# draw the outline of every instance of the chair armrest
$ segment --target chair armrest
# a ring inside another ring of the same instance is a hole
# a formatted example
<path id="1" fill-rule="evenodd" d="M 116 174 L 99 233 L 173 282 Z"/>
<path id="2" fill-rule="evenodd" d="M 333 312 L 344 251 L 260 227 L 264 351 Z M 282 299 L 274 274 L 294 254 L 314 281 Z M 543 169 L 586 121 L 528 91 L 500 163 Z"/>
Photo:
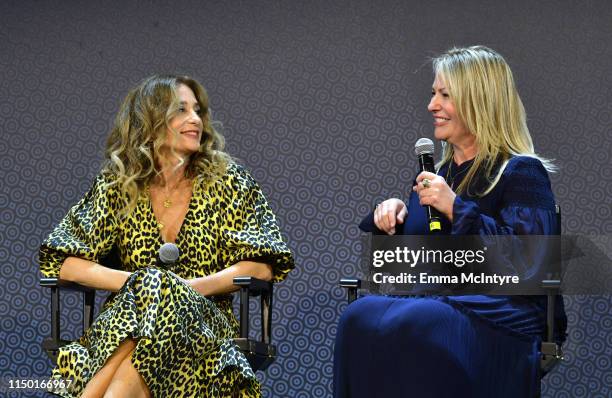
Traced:
<path id="1" fill-rule="evenodd" d="M 347 289 L 347 296 L 348 304 L 356 300 L 357 296 L 357 291 L 361 286 L 361 280 L 354 278 L 342 278 L 339 283 L 340 286 Z"/>
<path id="2" fill-rule="evenodd" d="M 262 330 L 261 341 L 266 344 L 271 344 L 272 310 L 273 286 L 272 282 L 262 280 L 249 276 L 242 276 L 233 278 L 233 284 L 240 287 L 240 339 L 248 339 L 249 335 L 249 307 L 250 297 L 261 296 L 260 300 L 261 304 L 261 318 Z"/>
<path id="3" fill-rule="evenodd" d="M 64 288 L 70 290 L 84 292 L 95 292 L 96 289 L 82 285 L 77 283 L 59 279 L 60 278 L 40 278 L 39 283 L 40 286 L 49 288 L 54 287 L 59 287 Z"/>
<path id="4" fill-rule="evenodd" d="M 242 288 L 246 288 L 251 296 L 258 296 L 261 294 L 270 294 L 272 291 L 272 282 L 266 281 L 249 276 L 242 276 L 233 278 L 233 284 L 239 286 L 242 290 Z"/>
<path id="5" fill-rule="evenodd" d="M 560 289 L 561 283 L 559 279 L 548 279 L 542 281 L 542 288 L 546 289 L 555 290 L 552 294 L 558 294 L 558 290 Z"/>

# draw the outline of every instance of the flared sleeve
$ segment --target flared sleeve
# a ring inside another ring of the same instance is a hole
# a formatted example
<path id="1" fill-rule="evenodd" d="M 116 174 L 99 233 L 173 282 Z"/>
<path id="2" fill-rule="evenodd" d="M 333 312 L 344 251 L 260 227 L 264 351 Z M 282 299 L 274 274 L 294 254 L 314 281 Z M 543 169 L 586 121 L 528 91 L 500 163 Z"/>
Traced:
<path id="1" fill-rule="evenodd" d="M 555 202 L 547 172 L 541 162 L 537 159 L 525 156 L 511 158 L 504 171 L 499 184 L 501 186 L 488 195 L 501 194 L 501 207 L 495 217 L 483 213 L 476 202 L 457 196 L 454 203 L 453 212 L 452 234 L 473 235 L 549 235 L 557 233 L 558 229 L 555 212 Z"/>
<path id="2" fill-rule="evenodd" d="M 95 180 L 92 186 L 82 199 L 69 210 L 67 214 L 42 244 L 39 251 L 39 263 L 42 274 L 46 277 L 59 277 L 60 268 L 67 257 L 77 257 L 96 262 L 110 251 L 115 241 L 117 228 L 117 213 L 120 208 L 121 204 L 117 189 L 111 185 L 112 176 L 105 174 L 100 174 Z"/>
<path id="3" fill-rule="evenodd" d="M 273 282 L 278 282 L 284 279 L 289 272 L 294 266 L 294 257 L 282 237 L 276 218 L 259 186 L 245 168 L 233 164 L 228 167 L 228 175 L 225 183 L 226 195 L 231 198 L 229 206 L 223 210 L 224 216 L 221 228 L 221 260 L 226 268 L 242 260 L 250 260 L 263 262 L 273 266 Z"/>
<path id="4" fill-rule="evenodd" d="M 486 205 L 484 198 L 481 203 L 457 196 L 454 203 L 452 229 L 451 234 L 472 235 L 478 236 L 484 247 L 488 247 L 489 253 L 488 272 L 506 275 L 519 275 L 522 282 L 537 289 L 545 275 L 557 263 L 550 263 L 551 256 L 556 247 L 553 240 L 541 238 L 520 238 L 525 235 L 556 235 L 558 230 L 554 199 L 547 172 L 539 160 L 531 157 L 522 156 L 510 159 L 498 184 L 487 196 L 491 197 L 495 207 L 487 212 L 481 210 L 480 205 Z"/>

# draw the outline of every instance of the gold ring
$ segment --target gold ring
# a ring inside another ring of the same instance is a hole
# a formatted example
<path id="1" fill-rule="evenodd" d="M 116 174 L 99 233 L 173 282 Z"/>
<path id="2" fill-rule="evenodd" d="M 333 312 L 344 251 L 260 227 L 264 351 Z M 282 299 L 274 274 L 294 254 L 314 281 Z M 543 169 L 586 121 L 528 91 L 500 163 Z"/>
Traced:
<path id="1" fill-rule="evenodd" d="M 422 183 L 425 188 L 430 188 L 431 184 L 431 181 L 428 179 L 426 178 L 422 180 Z"/>

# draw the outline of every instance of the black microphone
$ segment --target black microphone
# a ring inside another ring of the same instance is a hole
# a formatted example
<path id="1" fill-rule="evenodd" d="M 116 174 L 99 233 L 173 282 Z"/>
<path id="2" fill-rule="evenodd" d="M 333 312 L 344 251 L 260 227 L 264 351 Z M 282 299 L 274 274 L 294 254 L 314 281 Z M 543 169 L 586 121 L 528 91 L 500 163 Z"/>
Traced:
<path id="1" fill-rule="evenodd" d="M 427 138 L 420 138 L 415 144 L 415 153 L 418 158 L 420 172 L 425 171 L 436 174 L 433 157 L 434 149 L 434 145 L 433 141 Z M 436 209 L 428 205 L 425 206 L 429 225 L 429 231 L 432 233 L 437 233 L 441 232 L 441 213 Z"/>
<path id="2" fill-rule="evenodd" d="M 169 270 L 173 268 L 179 257 L 180 252 L 178 247 L 173 243 L 164 243 L 160 248 L 158 252 L 158 266 L 164 269 Z"/>

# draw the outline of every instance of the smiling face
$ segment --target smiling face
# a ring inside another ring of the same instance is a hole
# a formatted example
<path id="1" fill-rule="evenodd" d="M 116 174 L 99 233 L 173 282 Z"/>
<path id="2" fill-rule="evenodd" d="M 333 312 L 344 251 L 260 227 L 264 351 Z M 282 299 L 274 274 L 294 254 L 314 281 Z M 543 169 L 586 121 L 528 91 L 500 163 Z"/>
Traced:
<path id="1" fill-rule="evenodd" d="M 436 139 L 445 141 L 450 144 L 456 145 L 459 144 L 467 138 L 474 138 L 465 125 L 458 116 L 455 105 L 443 80 L 438 74 L 436 76 L 432 89 L 432 97 L 428 107 L 434 118 L 434 127 L 435 125 L 434 135 Z"/>
<path id="2" fill-rule="evenodd" d="M 186 84 L 179 84 L 177 88 L 177 96 L 180 102 L 178 112 L 169 122 L 169 128 L 167 131 L 166 140 L 161 149 L 165 152 L 171 149 L 178 155 L 186 157 L 198 151 L 203 130 L 202 111 L 193 91 Z"/>

